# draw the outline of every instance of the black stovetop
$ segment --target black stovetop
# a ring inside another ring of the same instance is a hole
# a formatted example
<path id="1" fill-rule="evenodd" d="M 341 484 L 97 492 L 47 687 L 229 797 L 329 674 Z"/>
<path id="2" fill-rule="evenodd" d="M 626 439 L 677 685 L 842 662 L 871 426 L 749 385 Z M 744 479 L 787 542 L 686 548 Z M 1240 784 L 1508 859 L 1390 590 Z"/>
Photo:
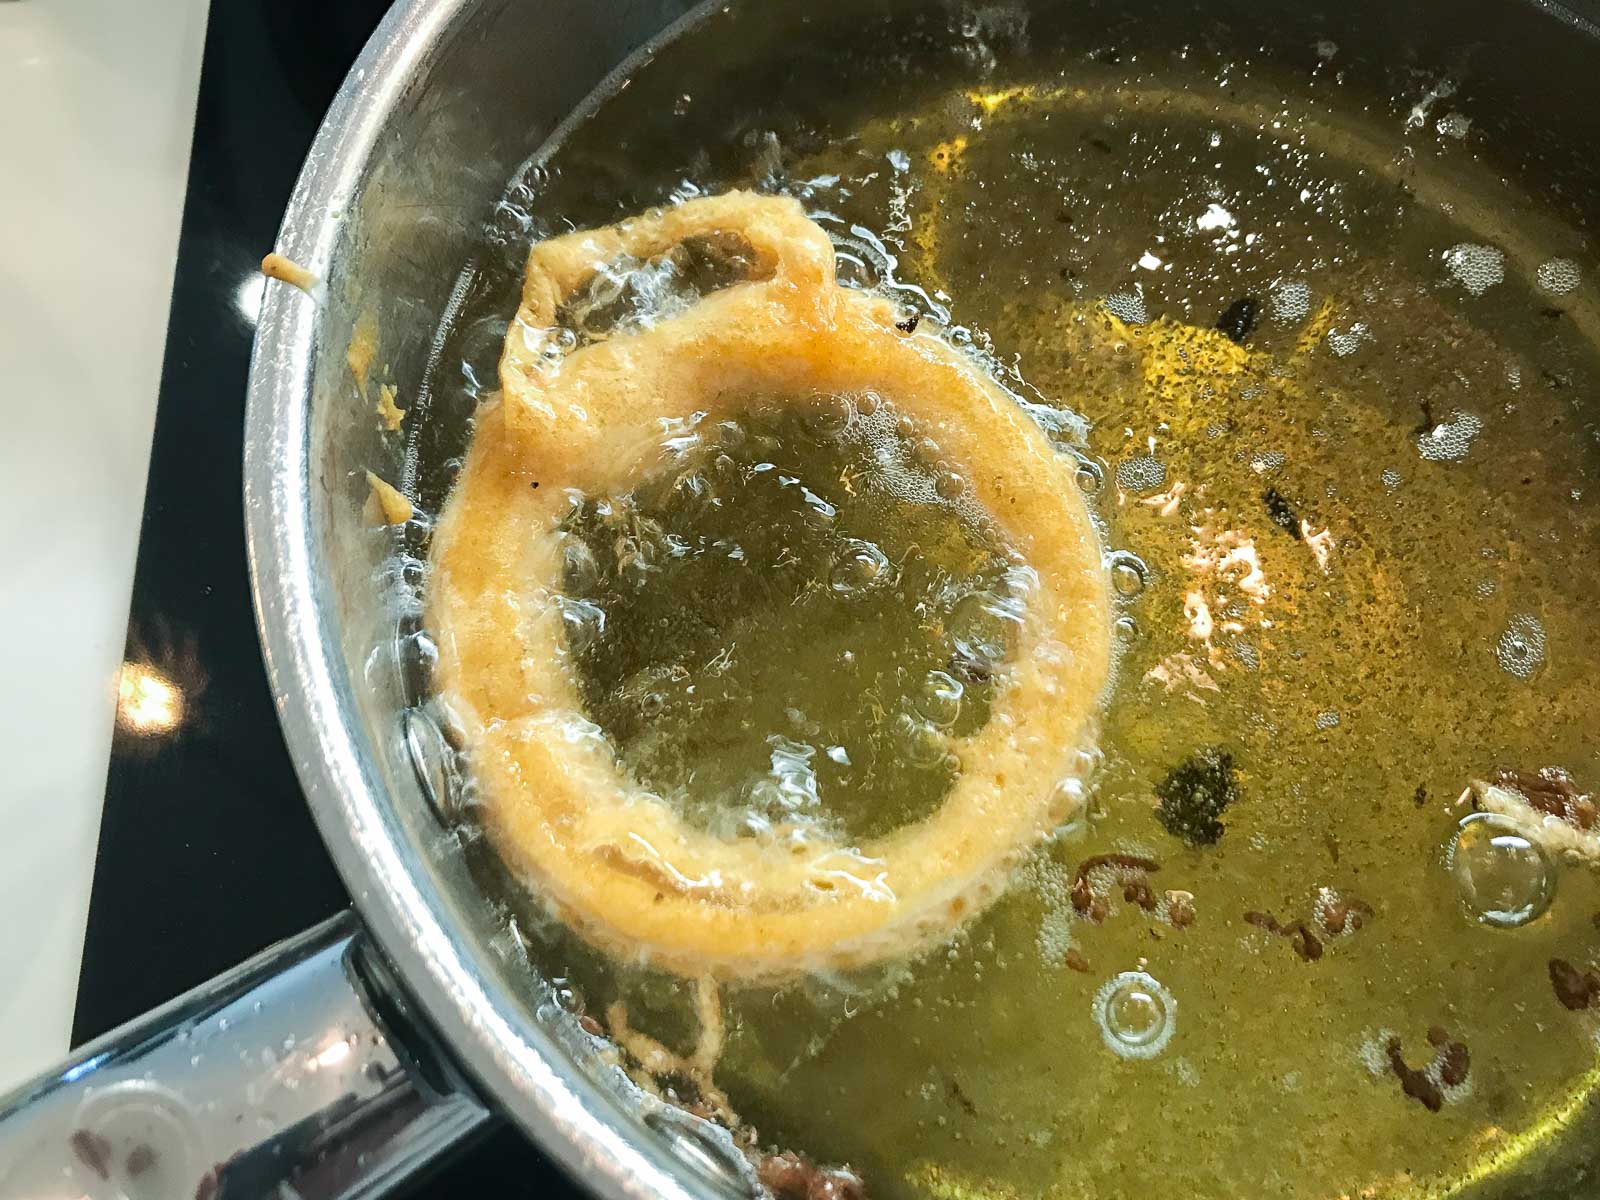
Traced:
<path id="1" fill-rule="evenodd" d="M 114 737 L 73 1030 L 74 1044 L 88 1040 L 344 907 L 349 901 L 315 832 L 281 737 L 256 635 L 247 574 L 241 489 L 245 388 L 253 330 L 237 300 L 272 243 L 304 154 L 346 71 L 388 6 L 388 0 L 213 0 L 210 14 L 127 641 L 127 660 L 149 665 L 182 689 L 185 719 L 170 733 L 150 737 L 119 725 Z M 503 1126 L 414 1189 L 412 1195 L 444 1198 L 473 1194 L 567 1196 L 579 1193 L 509 1127 Z"/>

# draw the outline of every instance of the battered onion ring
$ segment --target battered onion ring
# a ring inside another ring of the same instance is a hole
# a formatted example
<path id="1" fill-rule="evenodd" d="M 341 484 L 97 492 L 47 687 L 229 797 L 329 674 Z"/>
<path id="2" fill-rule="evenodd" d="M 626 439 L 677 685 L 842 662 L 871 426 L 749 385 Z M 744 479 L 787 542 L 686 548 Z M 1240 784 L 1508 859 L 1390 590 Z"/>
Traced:
<path id="1" fill-rule="evenodd" d="M 856 967 L 903 954 L 950 931 L 996 897 L 1015 858 L 1064 817 L 1082 791 L 1062 783 L 1081 774 L 1110 664 L 1110 604 L 1099 539 L 1067 463 L 1020 408 L 974 363 L 934 334 L 897 331 L 894 304 L 835 284 L 831 243 L 794 201 L 732 192 L 541 243 L 531 250 L 521 308 L 509 331 L 501 366 L 502 398 L 482 408 L 470 451 L 434 536 L 428 620 L 439 647 L 437 683 L 465 738 L 488 832 L 501 857 L 579 933 L 604 950 L 688 976 L 770 982 L 810 971 Z M 1013 658 L 997 672 L 991 718 L 978 733 L 951 742 L 963 769 L 937 813 L 858 847 L 780 837 L 728 841 L 687 825 L 670 804 L 632 781 L 583 709 L 562 625 L 563 526 L 576 490 L 590 495 L 623 492 L 665 461 L 664 423 L 703 414 L 712 421 L 811 396 L 871 393 L 912 417 L 970 482 L 974 495 L 1035 573 Z M 622 256 L 651 257 L 697 235 L 741 241 L 753 275 L 648 328 L 552 355 L 558 305 L 605 264 Z"/>

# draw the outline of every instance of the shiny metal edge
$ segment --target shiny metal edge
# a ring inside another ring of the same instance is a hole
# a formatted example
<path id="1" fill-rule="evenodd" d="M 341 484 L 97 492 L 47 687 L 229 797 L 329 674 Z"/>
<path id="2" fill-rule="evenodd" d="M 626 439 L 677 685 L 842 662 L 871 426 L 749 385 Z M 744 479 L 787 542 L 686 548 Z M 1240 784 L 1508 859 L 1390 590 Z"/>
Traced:
<path id="1" fill-rule="evenodd" d="M 359 910 L 422 1009 L 469 1076 L 584 1187 L 607 1200 L 687 1200 L 696 1195 L 661 1147 L 637 1139 L 610 1100 L 586 1077 L 559 1069 L 560 1052 L 481 971 L 453 932 L 442 896 L 421 886 L 381 789 L 365 768 L 361 738 L 339 696 L 344 667 L 336 661 L 326 612 L 317 595 L 318 566 L 311 511 L 310 401 L 314 370 L 317 302 L 284 284 L 266 289 L 249 375 L 244 467 L 247 540 L 254 601 L 265 659 L 287 744 L 316 823 Z M 335 212 L 360 182 L 385 114 L 405 90 L 429 51 L 467 8 L 471 0 L 403 0 L 390 11 L 356 61 L 316 136 L 283 219 L 276 250 L 326 279 L 338 240 Z"/>
<path id="2" fill-rule="evenodd" d="M 489 1123 L 490 1115 L 476 1097 L 435 1063 L 431 1049 L 372 986 L 370 937 L 348 910 L 82 1047 L 68 1060 L 8 1097 L 0 1096 L 0 1195 L 38 1200 L 125 1200 L 129 1197 L 231 1195 L 315 1196 L 320 1200 L 373 1200 L 387 1194 Z"/>

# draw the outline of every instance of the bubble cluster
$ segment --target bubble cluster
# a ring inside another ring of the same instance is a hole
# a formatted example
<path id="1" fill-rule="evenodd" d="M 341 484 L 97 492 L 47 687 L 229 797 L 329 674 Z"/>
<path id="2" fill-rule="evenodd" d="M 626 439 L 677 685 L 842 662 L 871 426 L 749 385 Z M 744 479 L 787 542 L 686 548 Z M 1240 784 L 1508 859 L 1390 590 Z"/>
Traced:
<path id="1" fill-rule="evenodd" d="M 1543 849 L 1509 818 L 1493 812 L 1476 812 L 1462 819 L 1447 853 L 1447 865 L 1459 889 L 1465 909 L 1476 922 L 1499 928 L 1516 928 L 1531 922 L 1547 910 L 1554 893 L 1555 866 Z"/>
<path id="2" fill-rule="evenodd" d="M 1564 295 L 1576 289 L 1581 281 L 1581 271 L 1578 263 L 1571 259 L 1560 258 L 1549 260 L 1541 264 L 1536 271 L 1536 282 L 1541 289 L 1553 295 Z"/>
<path id="3" fill-rule="evenodd" d="M 1518 679 L 1529 680 L 1545 666 L 1547 641 L 1544 627 L 1537 617 L 1531 614 L 1518 614 L 1513 618 L 1496 643 L 1495 656 L 1501 669 Z"/>
<path id="4" fill-rule="evenodd" d="M 1468 243 L 1460 243 L 1444 252 L 1443 257 L 1447 272 L 1473 296 L 1478 296 L 1504 280 L 1504 253 L 1498 248 Z"/>
<path id="5" fill-rule="evenodd" d="M 1422 457 L 1428 461 L 1455 462 L 1464 459 L 1482 428 L 1482 420 L 1473 413 L 1455 409 L 1448 420 L 1440 422 L 1417 436 L 1417 447 Z"/>
<path id="6" fill-rule="evenodd" d="M 1167 476 L 1167 470 L 1164 464 L 1152 455 L 1145 454 L 1125 459 L 1118 464 L 1115 472 L 1117 484 L 1127 491 L 1142 493 L 1153 492 L 1164 486 Z"/>
<path id="7" fill-rule="evenodd" d="M 1298 323 L 1309 315 L 1312 295 L 1309 284 L 1300 280 L 1280 280 L 1272 286 L 1268 297 L 1271 314 L 1276 321 L 1286 324 Z"/>
<path id="8" fill-rule="evenodd" d="M 1452 112 L 1440 118 L 1436 123 L 1436 130 L 1440 136 L 1460 140 L 1466 137 L 1471 125 L 1471 119 L 1460 112 Z"/>
<path id="9" fill-rule="evenodd" d="M 1331 328 L 1327 335 L 1327 342 L 1333 354 L 1337 357 L 1347 357 L 1355 353 L 1364 344 L 1375 339 L 1367 325 L 1359 321 L 1353 323 L 1346 329 Z"/>
<path id="10" fill-rule="evenodd" d="M 1120 1057 L 1131 1059 L 1149 1059 L 1158 1055 L 1169 1043 L 1175 1031 L 1176 999 L 1159 981 L 1144 971 L 1129 971 L 1120 974 L 1107 981 L 1096 993 L 1092 1002 L 1092 1014 L 1106 1046 Z"/>
<path id="11" fill-rule="evenodd" d="M 1107 297 L 1105 303 L 1107 310 L 1114 316 L 1128 324 L 1145 324 L 1148 320 L 1148 312 L 1142 291 L 1113 293 Z"/>

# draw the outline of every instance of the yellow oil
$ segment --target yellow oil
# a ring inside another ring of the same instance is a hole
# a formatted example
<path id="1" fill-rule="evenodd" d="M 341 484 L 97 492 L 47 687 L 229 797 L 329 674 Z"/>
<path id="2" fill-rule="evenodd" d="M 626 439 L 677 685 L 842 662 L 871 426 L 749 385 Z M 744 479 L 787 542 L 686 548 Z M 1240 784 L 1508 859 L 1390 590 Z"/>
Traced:
<path id="1" fill-rule="evenodd" d="M 1594 619 L 1598 505 L 1587 279 L 1566 290 L 1512 225 L 1466 221 L 1484 208 L 1410 176 L 1385 149 L 1330 117 L 1202 78 L 1169 72 L 968 80 L 916 88 L 904 111 L 831 115 L 813 144 L 775 149 L 757 137 L 739 168 L 695 172 L 700 146 L 650 147 L 633 191 L 767 182 L 801 195 L 838 236 L 842 261 L 863 285 L 891 289 L 988 361 L 1073 455 L 1116 561 L 1121 649 L 1089 811 L 1030 859 L 1003 900 L 946 947 L 864 978 L 808 980 L 781 991 L 723 990 L 730 1037 L 715 1077 L 760 1143 L 852 1165 L 874 1197 L 1450 1196 L 1543 1153 L 1593 1086 L 1598 1021 L 1557 1001 L 1547 963 L 1595 964 L 1600 887 L 1589 865 L 1552 861 L 1549 908 L 1511 929 L 1485 924 L 1447 860 L 1469 783 L 1501 767 L 1569 769 L 1581 786 L 1599 779 L 1600 625 Z M 695 467 L 738 501 L 714 511 L 684 501 L 679 478 L 646 479 L 629 497 L 587 497 L 570 527 L 569 592 L 607 611 L 583 653 L 586 704 L 641 780 L 680 797 L 693 820 L 738 837 L 778 739 L 811 748 L 807 813 L 849 836 L 870 836 L 936 805 L 955 767 L 945 761 L 897 771 L 896 717 L 953 652 L 947 607 L 1002 580 L 1010 559 L 977 518 L 877 487 L 863 442 L 757 415 L 734 430 L 707 432 Z M 635 1025 L 685 1050 L 695 1039 L 690 984 L 606 962 L 556 929 L 535 954 L 596 1015 L 621 996 Z M 581 125 L 523 197 L 534 228 L 621 216 L 579 196 L 652 90 L 647 79 Z M 1213 843 L 1187 844 L 1156 819 L 1157 793 L 1174 770 L 1209 749 L 1229 754 L 1237 794 Z M 1146 1058 L 1120 1052 L 1096 996 L 1128 971 L 1157 980 L 1168 1040 Z M 1104 914 L 1074 904 L 1073 873 L 1104 853 L 1151 859 L 1154 894 L 1188 893 L 1192 922 L 1103 888 Z M 895 569 L 891 586 L 844 598 L 829 587 L 843 536 L 872 544 Z M 1430 1031 L 1471 1058 L 1433 1106 L 1405 1093 L 1391 1058 L 1441 1071 Z M 760 547 L 752 559 L 696 552 L 629 576 L 641 522 L 653 538 Z M 810 530 L 802 486 L 841 513 L 842 533 Z M 935 481 L 938 454 L 901 429 L 907 462 Z M 474 318 L 491 329 L 515 282 L 508 274 Z M 986 683 L 969 679 L 962 721 L 983 720 Z M 762 490 L 760 463 L 798 484 Z"/>

